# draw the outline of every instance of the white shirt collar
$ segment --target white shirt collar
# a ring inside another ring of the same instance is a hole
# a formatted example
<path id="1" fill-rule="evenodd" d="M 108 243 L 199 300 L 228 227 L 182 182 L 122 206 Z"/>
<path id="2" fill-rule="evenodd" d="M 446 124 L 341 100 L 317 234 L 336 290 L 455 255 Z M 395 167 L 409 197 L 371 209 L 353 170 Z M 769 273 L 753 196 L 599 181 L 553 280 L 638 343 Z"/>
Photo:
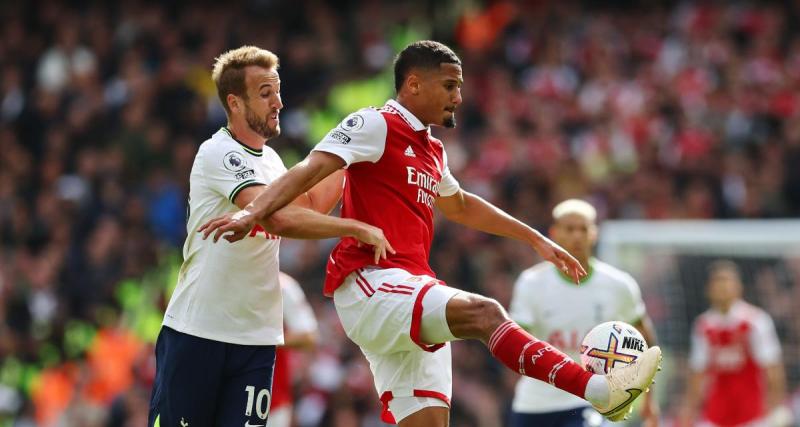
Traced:
<path id="1" fill-rule="evenodd" d="M 419 131 L 427 129 L 429 127 L 424 125 L 421 121 L 397 101 L 393 99 L 391 99 L 386 102 L 386 105 L 395 110 L 399 112 L 400 114 L 409 124 L 415 131 Z"/>
<path id="2" fill-rule="evenodd" d="M 734 302 L 731 306 L 727 313 L 724 313 L 716 308 L 712 308 L 712 312 L 713 312 L 723 319 L 733 319 L 739 317 L 739 316 L 743 310 L 746 310 L 746 305 L 744 301 L 740 299 Z"/>

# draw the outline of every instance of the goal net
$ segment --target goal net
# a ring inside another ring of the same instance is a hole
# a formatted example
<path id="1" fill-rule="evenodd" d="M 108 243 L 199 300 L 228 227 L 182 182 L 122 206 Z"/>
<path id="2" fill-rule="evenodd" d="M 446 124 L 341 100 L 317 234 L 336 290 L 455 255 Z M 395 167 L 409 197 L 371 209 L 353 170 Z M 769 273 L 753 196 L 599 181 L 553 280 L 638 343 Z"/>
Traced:
<path id="1" fill-rule="evenodd" d="M 709 305 L 705 294 L 708 265 L 713 261 L 723 259 L 734 261 L 741 270 L 746 300 L 764 309 L 772 315 L 782 345 L 784 362 L 786 366 L 789 394 L 800 388 L 800 221 L 786 220 L 727 220 L 723 221 L 609 221 L 602 224 L 598 250 L 599 258 L 632 274 L 640 285 L 650 315 L 654 320 L 661 345 L 665 352 L 667 365 L 659 385 L 660 399 L 665 416 L 676 409 L 683 391 L 691 323 Z"/>

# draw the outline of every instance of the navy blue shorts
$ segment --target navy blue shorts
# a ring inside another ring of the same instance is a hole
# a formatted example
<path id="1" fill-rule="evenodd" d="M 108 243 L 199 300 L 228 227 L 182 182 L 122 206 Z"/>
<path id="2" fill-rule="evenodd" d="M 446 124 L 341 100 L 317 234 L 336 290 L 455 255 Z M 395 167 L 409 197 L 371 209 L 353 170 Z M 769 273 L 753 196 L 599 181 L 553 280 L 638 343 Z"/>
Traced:
<path id="1" fill-rule="evenodd" d="M 271 391 L 275 357 L 275 346 L 253 346 L 232 344 L 210 340 L 182 333 L 165 326 L 161 330 L 156 345 L 156 375 L 150 404 L 149 427 L 253 427 L 265 425 L 271 402 Z"/>
<path id="2" fill-rule="evenodd" d="M 599 427 L 609 425 L 607 421 L 598 413 L 590 408 L 577 408 L 575 409 L 555 412 L 541 413 L 524 413 L 512 412 L 510 419 L 510 427 L 528 427 L 532 426 L 541 427 Z"/>

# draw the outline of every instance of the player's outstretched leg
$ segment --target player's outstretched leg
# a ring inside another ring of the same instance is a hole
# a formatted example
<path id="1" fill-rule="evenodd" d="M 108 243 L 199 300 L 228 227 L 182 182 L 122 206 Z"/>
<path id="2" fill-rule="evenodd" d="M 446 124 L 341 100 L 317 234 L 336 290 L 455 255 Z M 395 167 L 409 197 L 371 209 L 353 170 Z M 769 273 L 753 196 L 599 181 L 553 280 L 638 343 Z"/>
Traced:
<path id="1" fill-rule="evenodd" d="M 450 299 L 446 307 L 447 321 L 453 335 L 459 338 L 481 340 L 486 344 L 493 356 L 509 368 L 523 375 L 547 382 L 556 387 L 587 400 L 608 418 L 615 418 L 625 410 L 625 415 L 638 395 L 648 388 L 660 363 L 660 349 L 653 347 L 653 351 L 646 353 L 625 372 L 606 377 L 590 373 L 569 357 L 549 344 L 534 337 L 509 318 L 506 312 L 498 302 L 479 295 L 462 292 Z"/>

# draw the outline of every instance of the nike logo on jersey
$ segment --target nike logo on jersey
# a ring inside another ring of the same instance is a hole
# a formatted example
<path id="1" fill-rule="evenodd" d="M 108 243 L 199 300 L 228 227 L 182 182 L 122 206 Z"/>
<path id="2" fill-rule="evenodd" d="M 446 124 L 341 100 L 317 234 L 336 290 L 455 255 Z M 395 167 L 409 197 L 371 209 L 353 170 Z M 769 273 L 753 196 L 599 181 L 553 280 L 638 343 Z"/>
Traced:
<path id="1" fill-rule="evenodd" d="M 244 426 L 247 427 L 263 427 L 266 425 L 264 424 L 250 424 L 248 419 L 245 424 Z"/>
<path id="2" fill-rule="evenodd" d="M 404 152 L 405 156 L 412 157 L 416 157 L 416 156 L 410 144 Z"/>

